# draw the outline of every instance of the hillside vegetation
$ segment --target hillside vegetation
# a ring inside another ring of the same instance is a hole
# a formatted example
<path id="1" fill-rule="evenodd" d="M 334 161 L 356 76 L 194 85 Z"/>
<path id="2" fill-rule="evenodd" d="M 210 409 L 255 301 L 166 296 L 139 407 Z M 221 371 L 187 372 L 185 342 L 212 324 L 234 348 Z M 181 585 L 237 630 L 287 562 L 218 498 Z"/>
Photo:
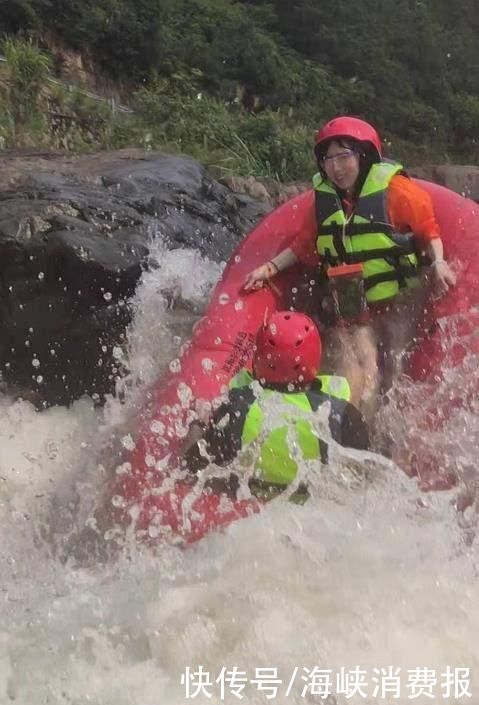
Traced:
<path id="1" fill-rule="evenodd" d="M 2 50 L 10 59 L 0 74 L 0 99 L 3 103 L 0 126 L 4 146 L 35 141 L 76 149 L 106 148 L 130 145 L 175 149 L 190 153 L 221 170 L 272 176 L 283 180 L 303 177 L 312 170 L 311 143 L 314 128 L 323 121 L 343 111 L 373 120 L 387 141 L 394 156 L 415 161 L 479 161 L 479 4 L 474 0 L 335 0 L 246 0 L 235 2 L 231 0 L 3 0 L 0 6 L 0 32 L 7 36 Z M 134 115 L 112 115 L 107 107 L 86 99 L 81 93 L 50 86 L 46 91 L 46 78 L 54 73 L 54 58 L 47 54 L 53 36 L 58 45 L 81 52 L 99 73 L 120 84 Z"/>

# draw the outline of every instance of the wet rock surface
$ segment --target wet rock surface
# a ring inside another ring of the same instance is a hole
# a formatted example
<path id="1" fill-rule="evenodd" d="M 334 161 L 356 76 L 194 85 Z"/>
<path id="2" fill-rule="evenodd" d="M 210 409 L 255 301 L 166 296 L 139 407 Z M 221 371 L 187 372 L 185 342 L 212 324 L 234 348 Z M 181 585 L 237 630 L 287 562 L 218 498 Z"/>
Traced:
<path id="1" fill-rule="evenodd" d="M 101 396 L 113 391 L 116 378 L 120 372 L 114 353 L 115 347 L 122 344 L 131 315 L 129 301 L 145 268 L 149 266 L 149 249 L 153 240 L 160 239 L 166 248 L 193 247 L 214 261 L 225 261 L 245 233 L 249 231 L 270 206 L 258 203 L 248 195 L 237 194 L 210 178 L 198 163 L 187 157 L 131 150 L 76 157 L 47 154 L 2 154 L 2 170 L 0 176 L 0 317 L 2 333 L 0 340 L 0 367 L 5 386 L 15 385 L 33 394 L 39 405 L 65 404 L 85 394 Z"/>

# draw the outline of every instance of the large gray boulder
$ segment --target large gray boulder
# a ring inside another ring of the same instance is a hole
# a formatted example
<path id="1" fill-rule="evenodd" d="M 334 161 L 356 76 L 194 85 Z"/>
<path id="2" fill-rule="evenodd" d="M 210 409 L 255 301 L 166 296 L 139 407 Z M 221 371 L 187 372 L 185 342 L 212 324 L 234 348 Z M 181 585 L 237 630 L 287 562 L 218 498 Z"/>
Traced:
<path id="1" fill-rule="evenodd" d="M 266 209 L 247 196 L 233 194 L 229 189 L 210 178 L 199 164 L 190 158 L 135 150 L 72 158 L 63 155 L 3 155 L 0 179 L 0 368 L 5 382 L 31 390 L 42 404 L 65 404 L 85 394 L 102 396 L 112 391 L 118 371 L 111 349 L 123 339 L 130 316 L 128 302 L 148 261 L 151 238 L 161 238 L 168 248 L 193 247 L 215 261 L 226 260 L 243 235 L 251 229 Z"/>
<path id="2" fill-rule="evenodd" d="M 429 165 L 408 169 L 409 173 L 420 178 L 440 184 L 466 197 L 479 202 L 479 166 L 468 165 L 440 164 L 442 165 Z"/>

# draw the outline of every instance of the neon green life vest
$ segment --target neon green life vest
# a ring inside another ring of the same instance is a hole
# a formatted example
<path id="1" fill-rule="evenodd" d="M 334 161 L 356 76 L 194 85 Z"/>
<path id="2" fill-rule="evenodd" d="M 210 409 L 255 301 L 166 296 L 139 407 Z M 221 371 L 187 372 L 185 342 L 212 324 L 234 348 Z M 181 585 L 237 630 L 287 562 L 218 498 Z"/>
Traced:
<path id="1" fill-rule="evenodd" d="M 404 287 L 416 287 L 421 284 L 418 276 L 419 264 L 415 251 L 415 245 L 412 233 L 399 233 L 395 231 L 388 215 L 386 200 L 387 189 L 392 177 L 402 171 L 402 165 L 395 163 L 382 162 L 372 165 L 362 188 L 351 218 L 346 218 L 339 196 L 333 186 L 318 173 L 312 178 L 316 196 L 316 209 L 319 227 L 319 232 L 316 243 L 318 252 L 326 266 L 333 266 L 340 263 L 347 264 L 362 263 L 366 301 L 370 303 L 386 300 L 395 297 Z"/>
<path id="2" fill-rule="evenodd" d="M 302 458 L 309 460 L 321 457 L 320 442 L 307 420 L 298 418 L 294 411 L 294 406 L 306 412 L 314 411 L 306 392 L 281 393 L 272 390 L 264 389 L 260 400 L 256 399 L 249 409 L 245 419 L 242 435 L 242 445 L 243 449 L 255 441 L 261 434 L 264 418 L 260 403 L 262 397 L 281 394 L 281 401 L 291 406 L 291 416 L 283 411 L 281 412 L 288 424 L 294 422 L 297 442 Z M 284 425 L 270 432 L 261 445 L 259 456 L 255 466 L 257 477 L 261 482 L 283 487 L 289 484 L 295 479 L 297 472 L 297 463 L 291 455 L 287 440 L 288 432 L 288 425 Z M 346 402 L 350 400 L 350 388 L 346 378 L 330 375 L 322 375 L 317 378 L 321 385 L 320 393 L 325 395 L 325 402 L 329 396 Z M 246 370 L 242 370 L 231 382 L 232 389 L 247 385 L 254 379 Z"/>

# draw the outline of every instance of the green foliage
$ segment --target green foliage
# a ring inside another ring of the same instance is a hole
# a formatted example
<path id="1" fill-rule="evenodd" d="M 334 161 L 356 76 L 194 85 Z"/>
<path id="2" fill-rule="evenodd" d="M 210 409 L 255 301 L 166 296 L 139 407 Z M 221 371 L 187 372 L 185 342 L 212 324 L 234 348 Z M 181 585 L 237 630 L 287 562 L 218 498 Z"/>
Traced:
<path id="1" fill-rule="evenodd" d="M 102 71 L 129 87 L 134 116 L 112 116 L 103 106 L 86 101 L 80 96 L 66 96 L 61 107 L 50 100 L 50 141 L 80 149 L 136 144 L 183 150 L 224 169 L 290 178 L 311 169 L 310 146 L 314 129 L 325 119 L 344 112 L 372 120 L 403 154 L 476 159 L 479 121 L 479 6 L 476 0 L 355 0 L 354 6 L 347 0 L 159 0 L 1 0 L 0 28 L 10 33 L 32 31 L 39 37 L 55 37 L 58 43 L 83 52 Z M 41 134 L 45 121 L 37 79 L 31 74 L 27 92 L 8 93 L 4 85 L 0 98 L 4 106 L 2 129 L 9 142 L 22 141 L 21 133 Z M 23 39 L 23 63 L 34 45 Z"/>
<path id="2" fill-rule="evenodd" d="M 452 95 L 450 99 L 450 107 L 454 130 L 456 134 L 464 139 L 468 136 L 479 136 L 479 97 L 475 95 L 471 95 L 466 93 L 458 93 Z"/>
<path id="3" fill-rule="evenodd" d="M 99 102 L 89 97 L 81 88 L 77 87 L 67 90 L 60 85 L 54 85 L 49 89 L 48 98 L 48 118 L 49 140 L 51 144 L 57 148 L 78 151 L 92 150 L 98 148 L 109 148 L 114 121 L 112 120 L 111 109 L 106 103 Z"/>
<path id="4" fill-rule="evenodd" d="M 50 6 L 50 0 L 2 0 L 0 7 L 0 33 L 12 33 L 20 30 L 41 29 L 44 24 L 46 13 Z"/>
<path id="5" fill-rule="evenodd" d="M 50 59 L 29 39 L 22 39 L 16 40 L 6 36 L 2 43 L 1 47 L 7 61 L 2 91 L 8 124 L 5 137 L 15 145 L 23 142 L 27 133 L 41 134 L 43 126 L 43 116 L 41 110 L 41 93 L 49 73 L 50 65 Z"/>
<path id="6" fill-rule="evenodd" d="M 453 132 L 456 142 L 456 149 L 461 158 L 466 160 L 470 163 L 479 162 L 479 96 L 463 93 L 458 93 L 450 95 L 450 109 Z"/>
<path id="7" fill-rule="evenodd" d="M 300 178 L 312 168 L 311 149 L 309 142 L 309 129 L 297 125 L 291 126 L 279 111 L 266 110 L 258 115 L 247 113 L 235 104 L 227 105 L 223 102 L 200 93 L 185 95 L 175 91 L 169 82 L 157 82 L 152 87 L 142 88 L 134 95 L 137 117 L 137 124 L 149 132 L 149 145 L 154 148 L 166 146 L 192 155 L 220 171 L 261 176 L 270 176 L 282 180 Z"/>

